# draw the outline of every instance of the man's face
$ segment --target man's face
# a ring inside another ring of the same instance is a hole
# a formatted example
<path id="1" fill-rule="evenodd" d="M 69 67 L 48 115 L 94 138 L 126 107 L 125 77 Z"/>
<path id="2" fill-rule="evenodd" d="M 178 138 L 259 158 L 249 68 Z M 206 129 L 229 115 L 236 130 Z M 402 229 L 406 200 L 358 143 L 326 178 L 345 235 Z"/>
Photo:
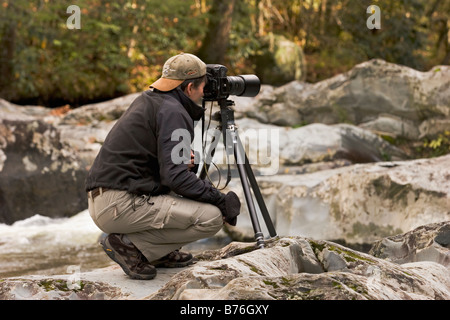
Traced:
<path id="1" fill-rule="evenodd" d="M 200 104 L 202 99 L 204 95 L 203 89 L 204 89 L 206 83 L 204 82 L 203 82 L 197 87 L 195 87 L 193 83 L 191 83 L 186 87 L 185 92 L 188 97 L 193 101 L 198 104 Z"/>

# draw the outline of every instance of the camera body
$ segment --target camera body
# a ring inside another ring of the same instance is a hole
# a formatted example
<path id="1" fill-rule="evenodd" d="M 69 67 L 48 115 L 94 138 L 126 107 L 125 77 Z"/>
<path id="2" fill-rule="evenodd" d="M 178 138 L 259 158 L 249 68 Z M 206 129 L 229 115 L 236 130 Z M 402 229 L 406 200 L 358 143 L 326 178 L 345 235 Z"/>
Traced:
<path id="1" fill-rule="evenodd" d="M 217 101 L 228 98 L 231 95 L 250 97 L 256 96 L 260 90 L 260 79 L 255 75 L 227 76 L 228 69 L 224 66 L 219 64 L 207 64 L 207 83 L 204 89 L 204 95 L 203 99 L 207 101 Z"/>

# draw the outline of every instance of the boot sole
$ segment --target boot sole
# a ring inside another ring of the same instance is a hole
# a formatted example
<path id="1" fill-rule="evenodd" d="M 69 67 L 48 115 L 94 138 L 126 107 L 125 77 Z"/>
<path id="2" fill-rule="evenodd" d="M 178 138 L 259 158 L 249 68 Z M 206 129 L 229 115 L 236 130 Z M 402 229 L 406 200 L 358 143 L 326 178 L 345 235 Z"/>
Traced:
<path id="1" fill-rule="evenodd" d="M 113 261 L 117 263 L 130 278 L 138 280 L 150 280 L 155 278 L 156 276 L 156 271 L 154 275 L 144 275 L 138 274 L 130 270 L 119 254 L 107 243 L 107 237 L 101 240 L 100 244 L 105 252 Z"/>
<path id="2" fill-rule="evenodd" d="M 191 260 L 184 262 L 169 262 L 151 263 L 151 264 L 157 268 L 181 268 L 186 267 L 190 265 L 195 263 L 194 258 L 191 259 Z"/>

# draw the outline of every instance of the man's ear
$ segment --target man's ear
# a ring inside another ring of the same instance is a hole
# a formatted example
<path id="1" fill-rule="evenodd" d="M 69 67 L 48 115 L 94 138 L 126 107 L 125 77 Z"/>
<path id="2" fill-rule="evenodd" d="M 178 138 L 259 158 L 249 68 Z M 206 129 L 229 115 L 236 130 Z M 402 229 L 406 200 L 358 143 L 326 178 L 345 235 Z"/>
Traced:
<path id="1" fill-rule="evenodd" d="M 186 86 L 184 91 L 186 95 L 190 94 L 190 93 L 192 89 L 193 83 L 191 82 L 190 84 L 189 82 L 187 86 Z"/>

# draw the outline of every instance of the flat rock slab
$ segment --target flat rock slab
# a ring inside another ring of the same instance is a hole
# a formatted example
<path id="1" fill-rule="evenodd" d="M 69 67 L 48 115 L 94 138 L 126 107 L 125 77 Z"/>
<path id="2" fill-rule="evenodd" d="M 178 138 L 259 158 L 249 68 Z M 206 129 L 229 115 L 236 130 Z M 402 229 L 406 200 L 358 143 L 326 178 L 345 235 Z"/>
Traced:
<path id="1" fill-rule="evenodd" d="M 88 272 L 51 276 L 28 276 L 9 278 L 0 280 L 0 300 L 103 300 L 118 299 L 122 300 L 129 299 L 141 299 L 157 291 L 165 285 L 173 276 L 186 268 L 159 268 L 157 276 L 152 280 L 135 280 L 128 277 L 119 266 L 111 266 L 104 268 L 98 269 Z"/>

